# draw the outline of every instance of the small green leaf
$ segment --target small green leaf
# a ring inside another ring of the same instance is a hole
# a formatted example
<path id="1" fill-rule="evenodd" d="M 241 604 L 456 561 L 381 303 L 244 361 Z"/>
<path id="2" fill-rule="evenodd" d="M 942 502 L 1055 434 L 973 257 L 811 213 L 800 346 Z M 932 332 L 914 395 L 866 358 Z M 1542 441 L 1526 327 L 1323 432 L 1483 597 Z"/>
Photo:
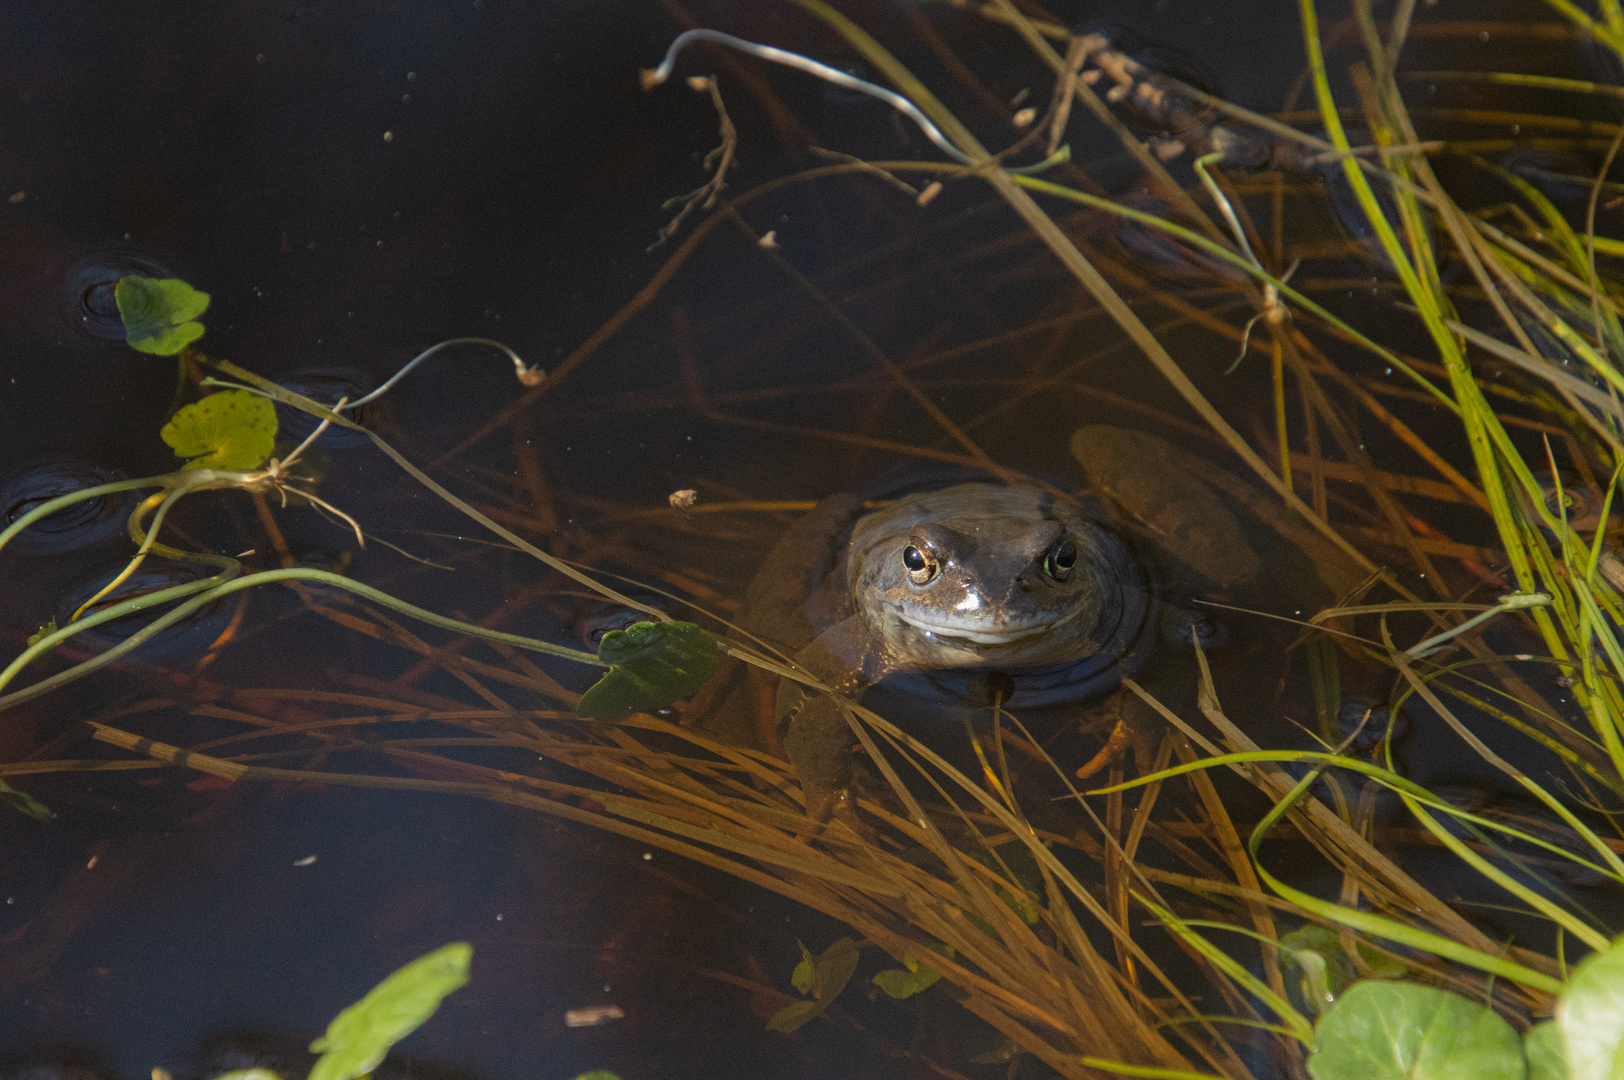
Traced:
<path id="1" fill-rule="evenodd" d="M 803 943 L 798 942 L 802 953 L 802 959 L 797 965 L 792 973 L 791 982 L 793 987 L 804 996 L 812 991 L 815 966 L 815 959 Z"/>
<path id="2" fill-rule="evenodd" d="M 910 954 L 904 953 L 903 959 L 904 969 L 890 969 L 877 973 L 871 981 L 890 996 L 897 999 L 904 999 L 927 989 L 940 979 L 940 974 Z M 956 955 L 952 946 L 940 946 L 938 950 L 950 959 Z"/>
<path id="3" fill-rule="evenodd" d="M 228 390 L 215 393 L 179 409 L 159 433 L 179 457 L 192 458 L 183 468 L 246 471 L 258 468 L 274 449 L 277 422 L 274 406 L 269 400 L 244 390 Z"/>
<path id="4" fill-rule="evenodd" d="M 767 1030 L 789 1033 L 793 1032 L 823 1011 L 824 1007 L 823 1003 L 811 1000 L 803 1000 L 794 1002 L 771 1017 L 767 1023 Z"/>
<path id="5" fill-rule="evenodd" d="M 29 636 L 26 640 L 26 644 L 31 646 L 50 634 L 55 633 L 59 628 L 55 618 L 53 617 L 35 633 Z"/>
<path id="6" fill-rule="evenodd" d="M 329 1025 L 326 1035 L 310 1043 L 310 1051 L 321 1055 L 307 1080 L 352 1080 L 370 1072 L 383 1058 L 391 1046 L 417 1028 L 436 1011 L 444 998 L 467 982 L 472 946 L 458 941 L 445 946 L 400 968 L 356 1003 L 342 1011 Z"/>
<path id="7" fill-rule="evenodd" d="M 1620 937 L 1606 951 L 1593 954 L 1579 965 L 1557 1005 L 1556 1023 L 1561 1033 L 1571 1080 L 1612 1080 L 1624 1074 L 1624 937 Z"/>
<path id="8" fill-rule="evenodd" d="M 209 295 L 197 290 L 181 279 L 155 279 L 131 275 L 120 279 L 115 288 L 115 301 L 126 329 L 126 341 L 137 350 L 158 355 L 174 355 L 204 334 L 204 325 L 194 320 L 208 308 Z"/>
<path id="9" fill-rule="evenodd" d="M 0 799 L 22 813 L 41 821 L 49 821 L 55 818 L 55 814 L 27 793 L 13 788 L 0 780 Z"/>
<path id="10" fill-rule="evenodd" d="M 248 1068 L 250 1069 L 237 1070 L 216 1076 L 213 1080 L 283 1080 L 275 1071 L 262 1068 Z"/>
<path id="11" fill-rule="evenodd" d="M 929 967 L 919 966 L 917 970 L 889 969 L 877 973 L 873 978 L 872 982 L 889 996 L 896 999 L 905 999 L 922 992 L 937 982 L 941 975 Z"/>
<path id="12" fill-rule="evenodd" d="M 609 665 L 609 671 L 581 697 L 576 709 L 578 717 L 605 720 L 619 720 L 635 712 L 645 712 L 664 707 L 693 694 L 713 675 L 719 655 L 715 641 L 695 624 L 678 621 L 659 623 L 642 621 L 604 635 L 599 645 L 598 658 Z"/>
<path id="13" fill-rule="evenodd" d="M 845 987 L 854 973 L 859 961 L 860 950 L 857 942 L 849 937 L 842 937 L 826 949 L 815 961 L 813 983 L 811 991 L 812 997 L 822 1002 L 832 1002 Z"/>
<path id="14" fill-rule="evenodd" d="M 1535 1026 L 1525 1033 L 1523 1040 L 1525 1056 L 1528 1064 L 1528 1080 L 1570 1080 L 1560 1029 L 1555 1022 L 1545 1022 Z"/>
<path id="15" fill-rule="evenodd" d="M 1317 1045 L 1306 1065 L 1314 1080 L 1525 1080 L 1526 1072 L 1521 1043 L 1514 1029 L 1491 1009 L 1456 994 L 1414 983 L 1367 981 L 1354 984 L 1316 1025 Z"/>
<path id="16" fill-rule="evenodd" d="M 816 957 L 800 942 L 802 958 L 792 973 L 791 983 L 800 993 L 810 995 L 810 999 L 793 1003 L 774 1015 L 768 1022 L 768 1030 L 792 1032 L 825 1010 L 846 986 L 856 969 L 860 952 L 859 944 L 850 937 L 842 937 Z"/>

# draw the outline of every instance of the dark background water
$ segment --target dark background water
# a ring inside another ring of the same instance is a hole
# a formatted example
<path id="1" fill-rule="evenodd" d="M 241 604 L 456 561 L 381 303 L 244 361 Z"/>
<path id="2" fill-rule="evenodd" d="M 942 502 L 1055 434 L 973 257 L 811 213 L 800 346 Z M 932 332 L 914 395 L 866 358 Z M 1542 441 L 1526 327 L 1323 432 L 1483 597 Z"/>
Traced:
<path id="1" fill-rule="evenodd" d="M 0 4 L 0 380 L 0 475 L 65 454 L 147 476 L 176 464 L 157 434 L 174 391 L 174 365 L 86 334 L 63 289 L 83 260 L 144 257 L 212 294 L 204 348 L 271 377 L 316 365 L 347 365 L 382 378 L 423 347 L 452 336 L 493 336 L 550 369 L 641 289 L 675 246 L 645 251 L 672 213 L 660 204 L 701 184 L 718 123 L 707 99 L 676 82 L 646 94 L 636 80 L 689 19 L 848 65 L 852 54 L 833 35 L 787 4 L 432 0 L 414 3 Z M 850 1076 L 879 1068 L 870 1044 L 816 1024 L 795 1041 L 766 1034 L 745 993 L 697 973 L 762 963 L 761 982 L 785 988 L 798 936 L 821 945 L 839 933 L 827 922 L 634 845 L 469 801 L 281 786 L 228 788 L 179 770 L 43 776 L 26 784 L 61 815 L 51 824 L 0 816 L 0 1057 L 72 1047 L 125 1077 L 184 1064 L 207 1039 L 242 1030 L 306 1039 L 390 969 L 450 939 L 475 943 L 474 981 L 402 1050 L 483 1077 L 562 1077 L 606 1065 L 627 1076 Z M 931 442 L 934 428 L 858 378 L 873 371 L 867 352 L 731 225 L 721 224 L 651 307 L 528 413 L 528 428 L 497 433 L 438 468 L 437 477 L 463 493 L 497 501 L 516 471 L 515 439 L 536 447 L 558 501 L 531 531 L 578 555 L 592 554 L 580 527 L 601 504 L 659 505 L 672 489 L 700 485 L 709 497 L 815 498 L 897 466 L 886 454 L 710 419 L 696 411 L 681 371 L 683 333 L 711 394 L 831 386 L 756 399 L 750 418 Z M 1065 311 L 1075 289 L 1029 247 L 987 255 L 1015 226 L 981 191 L 959 184 L 924 211 L 879 184 L 844 181 L 785 188 L 745 212 L 885 352 L 905 359 Z M 438 536 L 470 530 L 370 449 L 336 452 L 324 494 L 382 537 L 458 569 L 436 574 L 375 544 L 353 554 L 356 575 L 436 610 L 488 613 L 537 575 L 515 559 Z M 869 158 L 936 156 L 885 108 L 705 47 L 683 57 L 678 74 L 718 72 L 741 137 L 731 193 L 815 164 L 808 141 Z M 1277 5 L 1163 0 L 1056 6 L 1063 18 L 1112 20 L 1201 58 L 1233 101 L 1267 112 L 1280 108 L 1303 67 L 1297 27 Z M 1011 35 L 939 5 L 852 4 L 846 7 L 995 144 L 1010 138 L 1005 117 L 955 81 L 919 41 L 917 18 L 944 35 L 1000 102 L 1029 87 L 1041 107 L 1050 81 Z M 242 637 L 208 673 L 223 684 L 321 687 L 346 674 L 393 680 L 415 657 L 299 615 L 288 601 L 254 598 Z M 378 423 L 419 462 L 438 459 L 519 395 L 505 360 L 474 346 L 441 355 L 391 395 Z M 74 721 L 165 683 L 109 674 L 0 717 L 0 758 L 119 756 L 68 737 Z M 999 460 L 1045 474 L 1067 474 L 1063 440 L 1077 422 L 1122 417 L 1100 401 L 1040 398 L 975 431 Z M 23 558 L 0 553 L 0 639 L 13 654 L 96 557 Z M 970 418 L 1008 389 L 973 382 L 1016 362 L 978 356 L 945 368 L 931 395 L 953 415 Z M 252 508 L 225 498 L 180 519 L 193 536 L 228 552 L 252 545 Z M 1138 357 L 1124 352 L 1097 369 L 1093 386 L 1187 417 Z M 1218 383 L 1229 349 L 1191 334 L 1177 353 L 1227 407 L 1260 392 L 1257 378 Z M 1079 119 L 1068 140 L 1105 186 L 1119 191 L 1133 174 L 1104 131 Z M 315 560 L 355 548 L 343 530 L 298 509 L 281 519 L 296 552 Z M 704 552 L 703 574 L 738 589 L 771 526 Z M 613 1001 L 629 1016 L 604 1028 L 565 1029 L 564 1009 Z M 179 708 L 127 721 L 145 734 L 200 737 Z M 1494 39 L 1469 63 L 1510 65 L 1523 47 Z M 619 528 L 609 561 L 638 570 L 638 538 Z M 1098 321 L 1064 344 L 1077 351 L 1116 340 Z M 514 629 L 564 635 L 556 614 L 529 613 Z M 428 679 L 416 690 L 456 697 L 456 683 Z M 1579 56 L 1563 46 L 1550 67 L 1571 74 Z"/>

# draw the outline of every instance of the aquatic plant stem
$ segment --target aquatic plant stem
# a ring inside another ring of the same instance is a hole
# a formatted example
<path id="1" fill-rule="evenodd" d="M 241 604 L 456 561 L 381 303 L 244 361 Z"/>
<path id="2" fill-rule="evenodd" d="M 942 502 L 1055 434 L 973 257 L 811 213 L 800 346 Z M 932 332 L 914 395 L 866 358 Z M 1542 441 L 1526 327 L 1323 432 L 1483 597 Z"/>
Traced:
<path id="1" fill-rule="evenodd" d="M 371 602 L 432 626 L 598 667 L 608 666 L 594 654 L 441 616 L 349 578 L 327 571 L 298 567 L 260 572 L 238 577 L 240 563 L 228 559 L 234 571 L 196 582 L 155 592 L 106 608 L 40 638 L 0 673 L 0 689 L 7 685 L 27 664 L 65 640 L 94 627 L 182 597 L 192 598 L 154 620 L 119 644 L 78 665 L 24 689 L 0 697 L 0 711 L 54 689 L 118 659 L 199 608 L 238 591 L 266 584 L 285 581 L 305 581 L 350 591 Z"/>
<path id="2" fill-rule="evenodd" d="M 1406 658 L 1421 659 L 1433 653 L 1447 641 L 1502 613 L 1534 607 L 1548 605 L 1552 598 L 1545 593 L 1527 594 L 1516 593 L 1502 597 L 1497 605 L 1443 632 L 1428 638 L 1404 651 Z"/>
<path id="3" fill-rule="evenodd" d="M 208 481 L 203 480 L 190 484 L 183 482 L 147 498 L 132 511 L 129 521 L 129 532 L 138 545 L 136 553 L 119 573 L 80 605 L 69 617 L 69 623 L 77 621 L 83 613 L 126 581 L 142 564 L 153 547 L 165 516 L 178 500 L 194 488 L 206 485 Z M 143 533 L 140 521 L 154 506 L 152 526 Z"/>
<path id="4" fill-rule="evenodd" d="M 910 100 L 888 89 L 861 79 L 800 54 L 753 42 L 716 30 L 699 28 L 685 31 L 673 40 L 660 64 L 654 69 L 645 72 L 643 78 L 644 89 L 650 89 L 665 82 L 672 74 L 677 56 L 689 42 L 702 40 L 722 44 L 755 57 L 804 71 L 830 83 L 865 94 L 887 103 L 912 120 L 933 144 L 960 164 L 973 164 L 972 159 L 951 143 Z"/>
<path id="5" fill-rule="evenodd" d="M 1364 760 L 1308 751 L 1252 751 L 1211 757 L 1173 768 L 1114 787 L 1124 790 L 1198 769 L 1244 762 L 1311 762 L 1317 766 L 1287 792 L 1253 829 L 1246 846 L 1261 879 L 1281 897 L 1322 918 L 1377 937 L 1381 937 L 1436 954 L 1550 994 L 1559 994 L 1564 987 L 1561 981 L 1497 955 L 1475 949 L 1448 938 L 1382 916 L 1328 902 L 1286 885 L 1268 872 L 1257 853 L 1262 840 L 1319 779 L 1323 769 L 1333 767 L 1346 769 L 1376 778 L 1387 785 L 1485 827 L 1515 834 L 1520 838 L 1537 844 L 1541 842 L 1506 826 L 1439 804 L 1425 791 L 1398 775 Z M 1112 789 L 1106 788 L 1090 792 L 1095 795 Z M 1546 843 L 1540 845 L 1567 855 Z"/>
<path id="6" fill-rule="evenodd" d="M 158 476 L 116 482 L 80 489 L 49 500 L 31 509 L 0 532 L 0 550 L 16 535 L 38 520 L 75 503 L 104 495 L 143 489 L 169 486 L 175 473 Z"/>
<path id="7" fill-rule="evenodd" d="M 267 396 L 343 427 L 363 433 L 381 450 L 416 480 L 454 507 L 513 545 L 575 581 L 624 606 L 641 611 L 660 621 L 669 621 L 669 616 L 655 608 L 635 600 L 599 582 L 531 544 L 489 518 L 453 494 L 411 463 L 385 440 L 369 429 L 332 411 L 323 405 L 284 388 L 256 374 L 227 361 L 210 358 L 198 354 L 197 359 L 250 385 Z"/>

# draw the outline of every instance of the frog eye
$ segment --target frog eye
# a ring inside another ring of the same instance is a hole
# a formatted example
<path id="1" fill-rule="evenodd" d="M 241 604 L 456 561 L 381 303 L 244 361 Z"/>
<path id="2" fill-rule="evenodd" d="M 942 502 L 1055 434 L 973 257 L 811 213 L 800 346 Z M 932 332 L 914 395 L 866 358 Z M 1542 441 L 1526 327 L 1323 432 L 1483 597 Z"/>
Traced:
<path id="1" fill-rule="evenodd" d="M 929 582 L 937 575 L 939 568 L 936 558 L 930 551 L 911 543 L 902 550 L 902 562 L 910 579 L 914 584 L 923 585 Z"/>
<path id="2" fill-rule="evenodd" d="M 1077 554 L 1075 546 L 1071 540 L 1065 538 L 1049 552 L 1044 561 L 1044 570 L 1054 580 L 1062 582 L 1068 578 L 1076 562 Z"/>

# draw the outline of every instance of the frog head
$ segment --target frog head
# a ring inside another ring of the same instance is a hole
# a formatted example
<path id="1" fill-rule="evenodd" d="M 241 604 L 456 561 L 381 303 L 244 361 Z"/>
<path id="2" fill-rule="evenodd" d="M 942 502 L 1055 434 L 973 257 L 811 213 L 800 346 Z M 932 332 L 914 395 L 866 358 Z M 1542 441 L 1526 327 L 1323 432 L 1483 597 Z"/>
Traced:
<path id="1" fill-rule="evenodd" d="M 859 521 L 853 531 L 848 562 L 850 583 L 856 608 L 897 663 L 920 669 L 995 665 L 1026 666 L 1064 662 L 1089 656 L 1104 648 L 1121 610 L 1121 590 L 1130 574 L 1122 546 L 1073 508 L 1035 489 L 965 484 L 906 498 Z"/>

